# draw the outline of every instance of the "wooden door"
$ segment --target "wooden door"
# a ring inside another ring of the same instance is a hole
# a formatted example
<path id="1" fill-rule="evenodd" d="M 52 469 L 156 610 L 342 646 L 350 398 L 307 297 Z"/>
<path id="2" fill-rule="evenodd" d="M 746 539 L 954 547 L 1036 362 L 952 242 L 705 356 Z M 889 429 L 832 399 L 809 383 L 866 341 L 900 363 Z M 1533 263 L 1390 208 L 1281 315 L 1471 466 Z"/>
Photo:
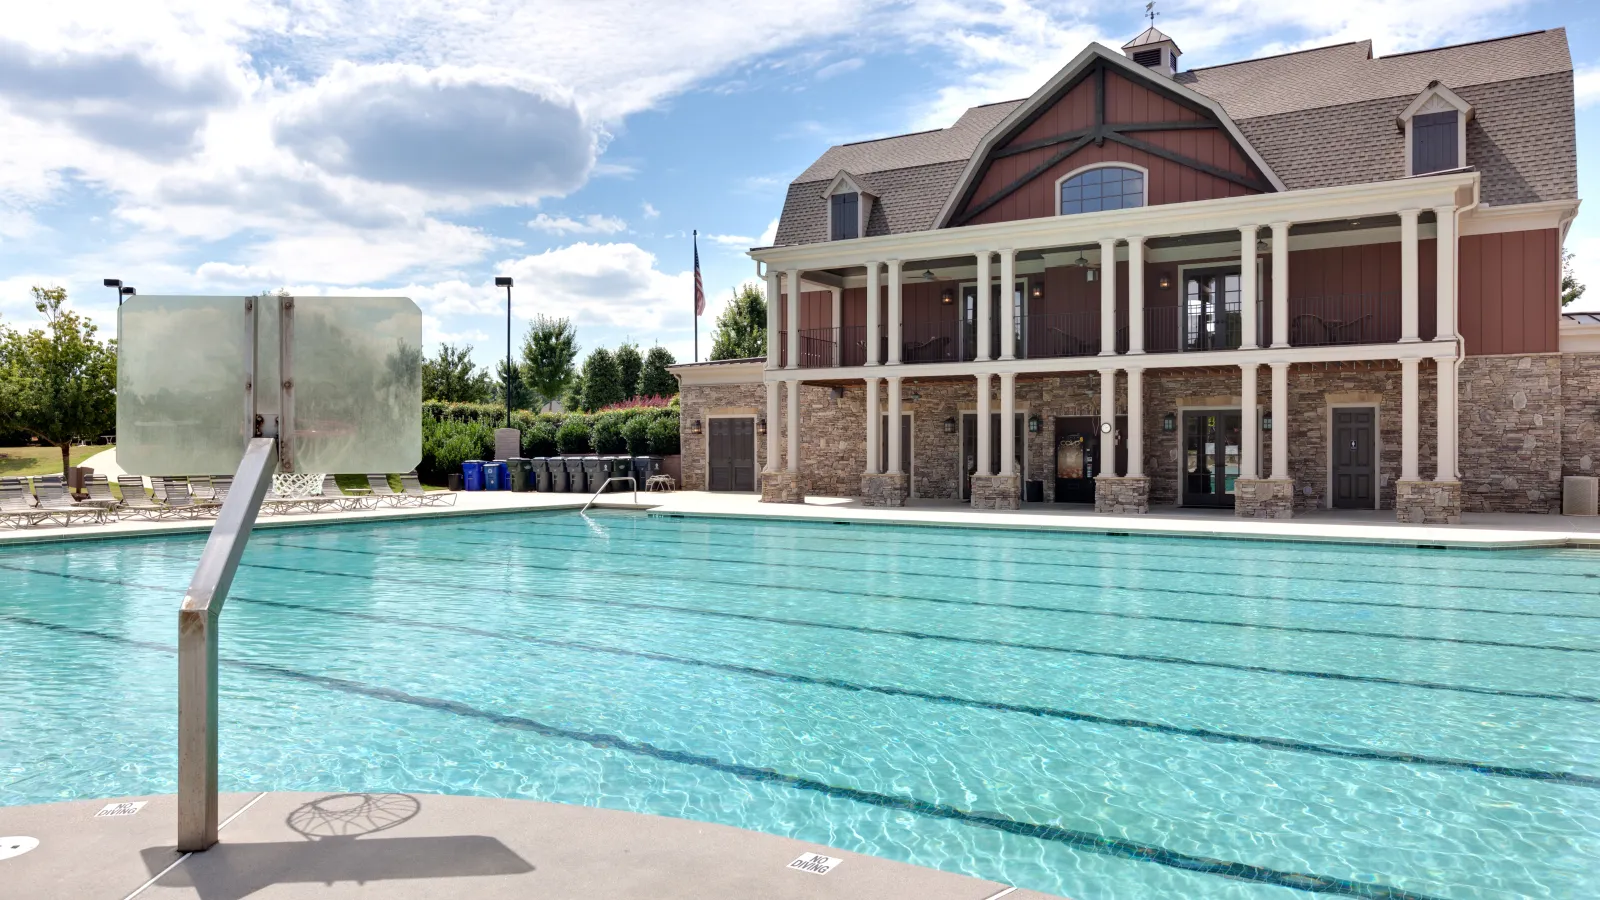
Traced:
<path id="1" fill-rule="evenodd" d="M 1375 439 L 1375 409 L 1369 408 L 1334 408 L 1333 413 L 1332 447 L 1333 467 L 1332 504 L 1334 508 L 1353 509 L 1375 509 L 1376 487 Z"/>

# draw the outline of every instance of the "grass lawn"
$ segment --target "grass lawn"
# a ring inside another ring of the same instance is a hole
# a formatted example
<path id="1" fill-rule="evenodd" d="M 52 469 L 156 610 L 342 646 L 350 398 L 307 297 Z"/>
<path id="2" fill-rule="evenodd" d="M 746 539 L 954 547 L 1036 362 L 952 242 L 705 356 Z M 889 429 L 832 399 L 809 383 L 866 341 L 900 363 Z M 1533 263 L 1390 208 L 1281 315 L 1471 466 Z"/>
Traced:
<path id="1" fill-rule="evenodd" d="M 55 447 L 0 447 L 0 476 L 16 477 L 61 474 L 61 458 L 59 449 Z M 88 457 L 113 448 L 109 445 L 93 445 L 70 448 L 70 460 L 72 465 L 79 465 Z"/>

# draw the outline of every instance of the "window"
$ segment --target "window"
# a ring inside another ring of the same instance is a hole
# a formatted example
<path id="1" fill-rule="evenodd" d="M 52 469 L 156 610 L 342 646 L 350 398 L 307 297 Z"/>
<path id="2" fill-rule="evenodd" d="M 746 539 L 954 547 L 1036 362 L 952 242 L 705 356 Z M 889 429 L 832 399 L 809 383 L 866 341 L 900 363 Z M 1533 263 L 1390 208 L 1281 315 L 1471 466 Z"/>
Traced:
<path id="1" fill-rule="evenodd" d="M 859 209 L 860 194 L 851 192 L 831 195 L 831 240 L 854 239 L 860 237 Z"/>
<path id="2" fill-rule="evenodd" d="M 1065 215 L 1110 210 L 1136 208 L 1145 205 L 1145 176 L 1141 170 L 1120 166 L 1110 166 L 1087 170 L 1066 179 L 1060 184 L 1060 214 Z"/>
<path id="3" fill-rule="evenodd" d="M 1458 131 L 1458 111 L 1450 111 L 1415 115 L 1411 121 L 1413 142 L 1412 153 L 1412 174 L 1417 175 L 1453 169 L 1459 167 Z"/>

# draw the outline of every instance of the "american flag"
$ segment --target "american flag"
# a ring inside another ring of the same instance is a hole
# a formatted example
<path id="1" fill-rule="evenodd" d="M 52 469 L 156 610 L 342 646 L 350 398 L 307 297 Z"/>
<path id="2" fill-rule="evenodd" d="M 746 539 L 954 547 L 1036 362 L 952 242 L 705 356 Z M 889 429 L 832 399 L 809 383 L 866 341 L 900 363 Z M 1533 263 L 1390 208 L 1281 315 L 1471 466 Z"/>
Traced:
<path id="1" fill-rule="evenodd" d="M 694 309 L 696 318 L 705 312 L 706 302 L 698 255 L 697 238 L 697 229 L 694 233 Z"/>

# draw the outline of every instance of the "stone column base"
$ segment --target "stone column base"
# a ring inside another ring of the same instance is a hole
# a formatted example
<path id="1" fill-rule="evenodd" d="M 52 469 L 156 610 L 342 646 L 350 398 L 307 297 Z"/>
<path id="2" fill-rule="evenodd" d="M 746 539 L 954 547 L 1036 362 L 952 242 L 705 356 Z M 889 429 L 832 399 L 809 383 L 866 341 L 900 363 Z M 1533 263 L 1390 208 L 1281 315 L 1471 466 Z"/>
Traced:
<path id="1" fill-rule="evenodd" d="M 1396 517 L 1399 522 L 1411 524 L 1460 524 L 1462 506 L 1461 483 L 1457 481 L 1451 482 L 1427 481 L 1402 481 L 1396 481 Z"/>
<path id="2" fill-rule="evenodd" d="M 761 472 L 761 503 L 781 503 L 800 504 L 804 503 L 804 496 L 801 486 L 800 473 L 785 471 Z"/>
<path id="3" fill-rule="evenodd" d="M 972 475 L 970 486 L 970 502 L 973 509 L 1020 510 L 1020 476 L 1014 475 Z"/>
<path id="4" fill-rule="evenodd" d="M 1095 512 L 1120 515 L 1137 514 L 1147 514 L 1150 482 L 1147 476 L 1098 476 L 1095 480 Z"/>
<path id="5" fill-rule="evenodd" d="M 1252 479 L 1238 478 L 1235 482 L 1235 516 L 1244 518 L 1289 519 L 1293 517 L 1294 491 L 1293 479 Z"/>
<path id="6" fill-rule="evenodd" d="M 873 507 L 904 507 L 909 494 L 909 475 L 901 473 L 894 474 L 884 473 L 867 473 L 862 475 L 861 484 L 862 505 Z"/>

